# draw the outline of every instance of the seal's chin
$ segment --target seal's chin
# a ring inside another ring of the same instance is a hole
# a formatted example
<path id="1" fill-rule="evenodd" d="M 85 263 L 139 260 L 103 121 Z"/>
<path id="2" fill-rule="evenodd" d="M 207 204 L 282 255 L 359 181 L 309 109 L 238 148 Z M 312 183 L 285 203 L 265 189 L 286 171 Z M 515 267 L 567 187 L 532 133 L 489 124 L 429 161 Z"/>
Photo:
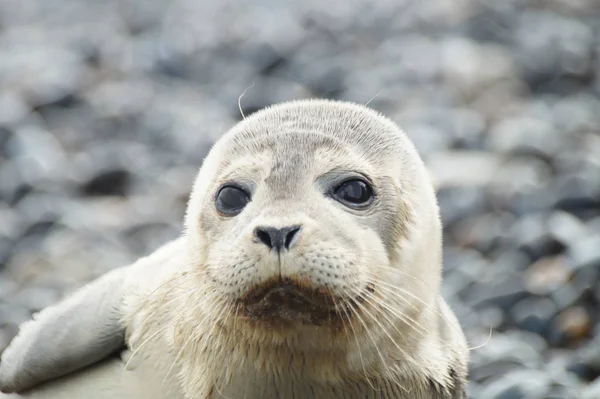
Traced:
<path id="1" fill-rule="evenodd" d="M 319 325 L 330 324 L 341 317 L 341 299 L 336 299 L 327 288 L 316 288 L 305 282 L 293 279 L 281 279 L 277 278 L 255 287 L 244 297 L 240 301 L 242 314 L 254 321 L 270 324 L 274 322 L 301 323 L 305 325 Z"/>

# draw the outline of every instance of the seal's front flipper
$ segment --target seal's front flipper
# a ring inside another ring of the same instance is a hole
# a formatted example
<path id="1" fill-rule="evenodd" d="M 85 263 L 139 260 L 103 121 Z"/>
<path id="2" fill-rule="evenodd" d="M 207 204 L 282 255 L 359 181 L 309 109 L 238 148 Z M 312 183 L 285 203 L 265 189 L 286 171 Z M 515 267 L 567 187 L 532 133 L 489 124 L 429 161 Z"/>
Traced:
<path id="1" fill-rule="evenodd" d="M 27 390 L 39 384 L 65 375 L 95 363 L 124 347 L 124 329 L 120 322 L 125 280 L 126 268 L 121 268 L 112 271 L 77 291 L 69 298 L 44 310 L 22 326 L 18 335 L 4 352 L 0 364 L 0 391 L 7 393 Z"/>

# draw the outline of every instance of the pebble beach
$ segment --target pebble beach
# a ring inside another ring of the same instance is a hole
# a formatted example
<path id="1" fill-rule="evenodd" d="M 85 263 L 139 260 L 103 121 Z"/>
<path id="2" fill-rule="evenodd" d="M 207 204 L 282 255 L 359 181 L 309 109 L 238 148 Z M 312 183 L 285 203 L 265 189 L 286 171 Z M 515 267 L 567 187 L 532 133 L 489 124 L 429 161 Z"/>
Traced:
<path id="1" fill-rule="evenodd" d="M 0 2 L 0 351 L 7 346 L 24 320 L 110 269 L 129 264 L 179 235 L 192 182 L 212 143 L 244 115 L 281 101 L 315 97 L 366 103 L 397 122 L 414 142 L 435 183 L 444 226 L 444 279 L 442 293 L 456 313 L 472 347 L 468 397 L 475 399 L 600 399 L 600 3 L 596 0 L 456 0 L 306 1 L 110 0 L 4 0 Z"/>

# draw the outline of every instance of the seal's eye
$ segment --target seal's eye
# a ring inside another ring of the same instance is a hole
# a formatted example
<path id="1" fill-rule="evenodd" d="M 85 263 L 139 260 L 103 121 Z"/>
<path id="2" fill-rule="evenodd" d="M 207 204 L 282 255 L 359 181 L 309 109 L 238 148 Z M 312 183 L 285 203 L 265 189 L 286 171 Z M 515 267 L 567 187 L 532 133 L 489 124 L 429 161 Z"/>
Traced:
<path id="1" fill-rule="evenodd" d="M 226 216 L 234 216 L 240 213 L 242 210 L 250 200 L 249 195 L 243 190 L 234 186 L 223 186 L 217 194 L 215 203 L 217 210 L 222 214 Z"/>
<path id="2" fill-rule="evenodd" d="M 372 201 L 374 197 L 372 187 L 366 182 L 359 179 L 351 179 L 353 180 L 348 180 L 342 183 L 334 189 L 333 194 L 334 198 L 348 206 L 355 207 L 364 207 L 369 205 Z"/>

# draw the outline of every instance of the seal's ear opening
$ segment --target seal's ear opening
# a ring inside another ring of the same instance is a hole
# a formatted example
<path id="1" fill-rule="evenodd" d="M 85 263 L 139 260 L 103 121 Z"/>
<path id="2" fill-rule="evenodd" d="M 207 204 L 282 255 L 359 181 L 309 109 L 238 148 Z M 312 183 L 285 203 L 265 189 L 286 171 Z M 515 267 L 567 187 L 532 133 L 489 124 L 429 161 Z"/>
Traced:
<path id="1" fill-rule="evenodd" d="M 0 363 L 0 391 L 5 393 L 20 392 L 30 389 L 39 384 L 68 374 L 103 360 L 124 346 L 124 329 L 120 322 L 123 297 L 122 293 L 127 268 L 119 268 L 96 280 L 79 290 L 69 298 L 35 315 L 34 319 L 24 324 L 19 333 L 2 355 Z"/>

